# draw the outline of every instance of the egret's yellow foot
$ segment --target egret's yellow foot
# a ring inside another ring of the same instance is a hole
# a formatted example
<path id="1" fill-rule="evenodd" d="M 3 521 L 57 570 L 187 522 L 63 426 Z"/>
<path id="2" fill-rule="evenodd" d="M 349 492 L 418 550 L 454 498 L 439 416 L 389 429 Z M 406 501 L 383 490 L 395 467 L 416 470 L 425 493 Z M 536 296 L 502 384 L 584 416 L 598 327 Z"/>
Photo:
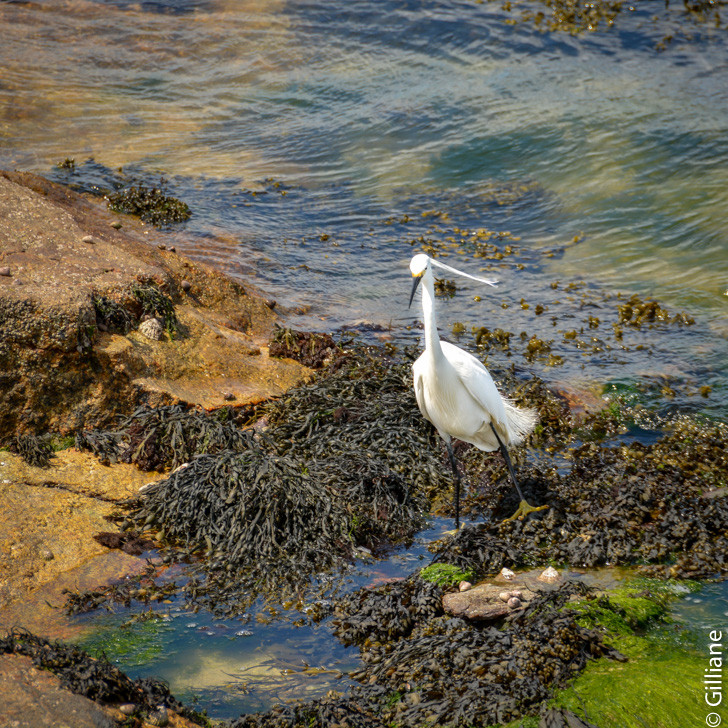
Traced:
<path id="1" fill-rule="evenodd" d="M 503 523 L 517 519 L 522 520 L 531 513 L 543 510 L 549 507 L 548 505 L 544 505 L 536 507 L 529 505 L 526 500 L 521 500 L 518 508 L 514 514 L 508 518 L 504 519 Z"/>

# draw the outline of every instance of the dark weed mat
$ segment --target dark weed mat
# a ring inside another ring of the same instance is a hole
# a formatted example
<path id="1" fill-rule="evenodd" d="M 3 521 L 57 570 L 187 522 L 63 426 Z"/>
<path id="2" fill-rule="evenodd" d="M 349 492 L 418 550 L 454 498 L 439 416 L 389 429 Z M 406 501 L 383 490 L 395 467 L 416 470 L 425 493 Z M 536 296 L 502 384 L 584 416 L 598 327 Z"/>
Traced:
<path id="1" fill-rule="evenodd" d="M 8 445 L 9 451 L 17 454 L 28 464 L 32 466 L 44 468 L 50 466 L 50 460 L 54 457 L 54 453 L 50 444 L 47 439 L 31 435 L 16 435 L 10 441 Z"/>
<path id="2" fill-rule="evenodd" d="M 152 535 L 167 548 L 165 561 L 193 561 L 192 578 L 182 587 L 188 600 L 227 617 L 244 612 L 259 594 L 297 602 L 314 578 L 337 571 L 362 547 L 375 551 L 406 542 L 424 525 L 425 513 L 434 508 L 450 510 L 451 478 L 440 441 L 418 412 L 411 386 L 411 350 L 394 358 L 380 349 L 362 347 L 343 353 L 314 381 L 244 415 L 265 428 L 240 429 L 231 408 L 212 414 L 176 407 L 138 410 L 114 432 L 83 433 L 77 441 L 103 459 L 133 462 L 146 469 L 181 468 L 146 490 L 120 517 L 127 532 Z M 517 468 L 528 500 L 550 507 L 524 521 L 499 522 L 518 506 L 501 456 L 460 444 L 457 453 L 470 485 L 464 506 L 485 520 L 443 544 L 434 561 L 453 564 L 484 578 L 504 567 L 535 566 L 553 562 L 575 566 L 638 565 L 657 577 L 705 578 L 726 573 L 728 521 L 726 426 L 685 417 L 657 423 L 616 401 L 612 407 L 576 422 L 565 401 L 536 379 L 523 382 L 512 368 L 497 377 L 519 403 L 539 408 L 540 422 L 529 443 L 539 464 Z M 654 427 L 652 444 L 620 442 L 640 418 L 641 427 Z M 552 467 L 554 454 L 561 456 L 568 469 Z M 512 452 L 517 463 L 526 450 Z"/>
<path id="3" fill-rule="evenodd" d="M 537 709 L 556 687 L 562 686 L 584 669 L 588 661 L 603 656 L 624 661 L 624 656 L 603 642 L 602 632 L 579 624 L 580 612 L 564 608 L 571 599 L 595 600 L 586 587 L 576 583 L 565 584 L 561 589 L 543 594 L 498 627 L 478 625 L 442 614 L 440 589 L 413 577 L 405 582 L 357 592 L 338 603 L 335 622 L 337 635 L 344 641 L 358 644 L 365 666 L 352 675 L 361 683 L 345 697 L 334 692 L 321 699 L 298 705 L 279 706 L 266 713 L 241 717 L 231 728 L 289 728 L 312 725 L 389 726 L 483 726 L 507 722 Z M 599 609 L 615 609 L 606 597 L 598 600 Z"/>
<path id="4" fill-rule="evenodd" d="M 130 726 L 141 725 L 141 718 L 163 706 L 172 710 L 199 725 L 209 725 L 207 719 L 195 711 L 186 707 L 171 694 L 166 682 L 153 678 L 131 679 L 108 661 L 104 655 L 97 660 L 81 649 L 58 641 L 51 641 L 23 630 L 15 629 L 0 637 L 0 654 L 15 654 L 30 657 L 37 668 L 49 671 L 58 676 L 64 688 L 102 704 L 134 703 L 137 707 L 137 714 L 129 718 Z"/>
<path id="5" fill-rule="evenodd" d="M 417 410 L 410 383 L 410 357 L 395 361 L 379 350 L 361 348 L 348 353 L 319 378 L 256 410 L 251 417 L 267 424 L 263 433 L 237 427 L 229 409 L 216 415 L 175 407 L 138 410 L 113 432 L 82 433 L 76 443 L 95 452 L 102 460 L 132 462 L 146 469 L 178 468 L 165 480 L 151 485 L 119 515 L 124 531 L 149 534 L 166 548 L 166 561 L 194 561 L 191 577 L 182 589 L 189 600 L 228 617 L 244 612 L 259 594 L 273 594 L 280 599 L 298 598 L 316 576 L 347 564 L 359 547 L 375 551 L 408 542 L 424 526 L 430 498 L 449 486 L 448 471 L 442 468 L 439 443 Z M 77 611 L 88 601 L 78 594 L 71 608 Z"/>
<path id="6" fill-rule="evenodd" d="M 637 565 L 646 574 L 662 578 L 703 579 L 725 576 L 728 572 L 728 425 L 699 421 L 682 417 L 665 426 L 663 437 L 648 445 L 635 441 L 628 444 L 583 443 L 570 454 L 571 468 L 565 475 L 553 468 L 531 467 L 521 470 L 524 491 L 531 502 L 550 505 L 548 509 L 522 521 L 500 522 L 517 508 L 517 499 L 505 480 L 493 489 L 492 461 L 480 474 L 480 493 L 475 495 L 478 508 L 485 512 L 488 522 L 464 529 L 439 550 L 434 560 L 474 571 L 476 578 L 499 572 L 502 567 L 516 568 L 554 562 L 582 568 L 610 565 Z"/>

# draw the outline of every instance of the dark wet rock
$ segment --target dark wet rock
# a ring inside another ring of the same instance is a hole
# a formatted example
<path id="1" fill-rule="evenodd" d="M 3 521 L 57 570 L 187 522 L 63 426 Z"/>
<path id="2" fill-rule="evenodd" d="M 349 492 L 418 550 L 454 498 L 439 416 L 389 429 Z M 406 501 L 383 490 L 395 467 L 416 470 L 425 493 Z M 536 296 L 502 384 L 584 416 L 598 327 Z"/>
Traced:
<path id="1" fill-rule="evenodd" d="M 135 534 L 131 533 L 101 532 L 93 536 L 98 543 L 110 549 L 120 549 L 131 555 L 140 555 L 149 550 L 155 546 L 154 542 L 149 539 L 142 538 Z"/>

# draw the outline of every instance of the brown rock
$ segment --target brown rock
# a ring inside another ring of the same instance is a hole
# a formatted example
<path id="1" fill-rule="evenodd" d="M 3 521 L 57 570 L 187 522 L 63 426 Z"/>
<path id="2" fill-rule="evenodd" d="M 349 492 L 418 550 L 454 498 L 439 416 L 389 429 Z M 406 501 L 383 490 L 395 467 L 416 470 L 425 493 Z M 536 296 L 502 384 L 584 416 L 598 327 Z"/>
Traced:
<path id="1" fill-rule="evenodd" d="M 242 286 L 210 268 L 180 256 L 158 251 L 156 245 L 163 236 L 130 217 L 122 232 L 110 227 L 114 219 L 98 199 L 85 197 L 30 173 L 0 172 L 0 259 L 9 269 L 22 269 L 24 286 L 0 285 L 0 441 L 19 432 L 62 431 L 105 426 L 143 403 L 154 405 L 180 402 L 214 408 L 225 404 L 220 392 L 232 392 L 240 406 L 278 395 L 310 374 L 300 363 L 268 358 L 266 345 L 277 316 L 261 298 L 250 295 Z M 138 282 L 153 282 L 173 300 L 182 333 L 172 341 L 154 342 L 133 331 L 129 336 L 99 332 L 91 296 L 94 291 L 123 300 Z M 191 283 L 197 295 L 177 298 L 183 280 Z M 224 325 L 233 312 L 237 330 Z M 86 235 L 95 239 L 93 246 L 81 242 Z M 253 358 L 249 352 L 259 350 L 263 353 Z"/>
<path id="2" fill-rule="evenodd" d="M 62 726 L 73 726 L 73 728 L 113 728 L 115 722 L 111 720 L 102 708 L 87 698 L 72 693 L 62 688 L 60 679 L 52 673 L 35 668 L 31 659 L 24 656 L 6 654 L 0 656 L 0 725 L 16 728 L 58 728 Z"/>

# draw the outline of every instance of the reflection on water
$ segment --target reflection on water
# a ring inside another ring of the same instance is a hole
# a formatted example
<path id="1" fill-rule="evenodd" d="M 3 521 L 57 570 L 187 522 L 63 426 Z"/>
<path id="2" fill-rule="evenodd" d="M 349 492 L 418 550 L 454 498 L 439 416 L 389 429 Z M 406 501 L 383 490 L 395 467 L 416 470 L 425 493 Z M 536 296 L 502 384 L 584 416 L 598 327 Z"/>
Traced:
<path id="1" fill-rule="evenodd" d="M 155 608 L 156 618 L 127 623 L 134 610 L 121 608 L 113 615 L 89 614 L 75 620 L 88 631 L 80 644 L 92 654 L 104 651 L 108 658 L 133 678 L 150 676 L 165 679 L 174 695 L 188 704 L 197 699 L 213 718 L 232 718 L 246 712 L 265 711 L 280 702 L 321 696 L 330 690 L 345 691 L 353 682 L 346 674 L 361 667 L 358 647 L 345 647 L 334 638 L 329 619 L 313 625 L 305 616 L 310 605 L 303 605 L 301 612 L 270 610 L 260 599 L 242 619 L 217 619 L 208 613 L 185 611 L 177 600 Z M 365 586 L 374 586 L 406 577 L 429 560 L 428 544 L 441 537 L 452 524 L 451 520 L 433 517 L 431 525 L 419 534 L 409 548 L 396 550 L 384 559 L 361 561 L 344 576 L 342 589 L 349 590 Z"/>

